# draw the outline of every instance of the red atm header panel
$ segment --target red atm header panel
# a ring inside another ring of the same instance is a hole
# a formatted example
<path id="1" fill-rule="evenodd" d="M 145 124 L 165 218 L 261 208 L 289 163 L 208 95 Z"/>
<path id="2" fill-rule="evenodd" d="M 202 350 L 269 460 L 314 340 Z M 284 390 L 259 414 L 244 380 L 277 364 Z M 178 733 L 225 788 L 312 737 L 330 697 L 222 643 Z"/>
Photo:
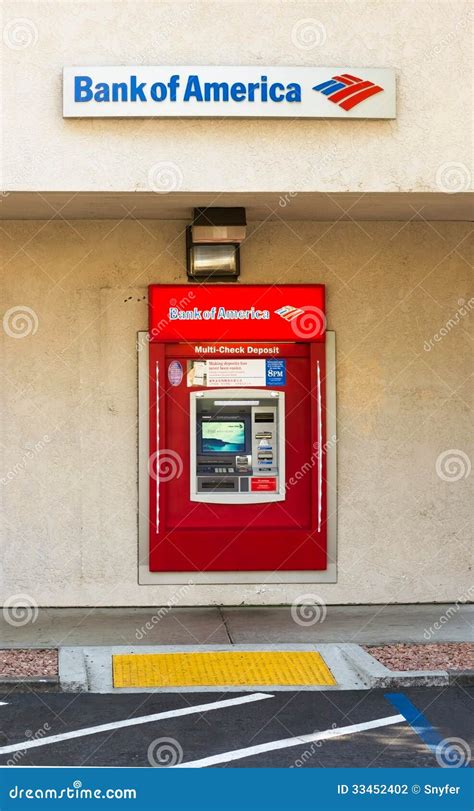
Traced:
<path id="1" fill-rule="evenodd" d="M 317 342 L 324 341 L 325 327 L 324 285 L 284 285 L 280 286 L 225 284 L 199 285 L 151 285 L 149 289 L 150 313 L 149 335 L 152 342 L 185 342 L 191 340 L 216 340 L 220 342 L 242 341 L 296 341 Z"/>

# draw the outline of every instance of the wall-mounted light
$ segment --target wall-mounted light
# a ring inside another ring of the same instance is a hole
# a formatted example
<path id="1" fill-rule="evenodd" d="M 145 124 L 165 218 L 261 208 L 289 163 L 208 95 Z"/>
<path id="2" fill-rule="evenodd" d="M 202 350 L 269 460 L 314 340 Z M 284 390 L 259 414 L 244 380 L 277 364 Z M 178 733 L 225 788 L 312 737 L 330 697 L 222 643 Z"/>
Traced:
<path id="1" fill-rule="evenodd" d="M 186 229 L 186 250 L 187 272 L 189 278 L 208 281 L 230 280 L 238 278 L 240 271 L 240 259 L 239 244 L 245 239 L 246 231 L 246 223 L 245 208 L 229 208 L 216 207 L 212 208 L 195 208 L 192 225 Z"/>

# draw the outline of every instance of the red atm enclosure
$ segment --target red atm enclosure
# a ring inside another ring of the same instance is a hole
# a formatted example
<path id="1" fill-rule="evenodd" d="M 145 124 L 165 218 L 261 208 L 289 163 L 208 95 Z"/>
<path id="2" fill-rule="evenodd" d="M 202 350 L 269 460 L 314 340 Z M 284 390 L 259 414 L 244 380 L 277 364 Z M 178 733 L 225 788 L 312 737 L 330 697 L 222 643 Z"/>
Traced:
<path id="1" fill-rule="evenodd" d="M 150 392 L 150 439 L 149 472 L 150 494 L 150 571 L 325 570 L 326 564 L 325 392 L 325 306 L 323 285 L 195 285 L 152 285 L 149 290 Z"/>

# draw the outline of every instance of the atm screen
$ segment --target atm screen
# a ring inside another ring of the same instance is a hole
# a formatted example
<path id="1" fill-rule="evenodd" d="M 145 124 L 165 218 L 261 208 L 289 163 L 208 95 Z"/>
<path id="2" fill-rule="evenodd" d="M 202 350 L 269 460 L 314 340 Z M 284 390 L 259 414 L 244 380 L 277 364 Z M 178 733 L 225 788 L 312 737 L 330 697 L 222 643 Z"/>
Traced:
<path id="1" fill-rule="evenodd" d="M 233 453 L 233 452 L 240 453 L 245 451 L 245 421 L 229 421 L 203 420 L 201 424 L 202 432 L 202 453 L 216 453 L 220 452 Z"/>

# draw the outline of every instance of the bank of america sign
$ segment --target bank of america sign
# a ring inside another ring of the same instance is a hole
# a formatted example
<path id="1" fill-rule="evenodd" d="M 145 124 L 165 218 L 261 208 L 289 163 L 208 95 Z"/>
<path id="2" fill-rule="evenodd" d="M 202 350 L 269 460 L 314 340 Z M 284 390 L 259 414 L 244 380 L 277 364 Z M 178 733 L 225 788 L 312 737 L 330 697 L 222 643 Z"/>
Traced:
<path id="1" fill-rule="evenodd" d="M 215 117 L 389 119 L 396 117 L 396 87 L 394 70 L 387 68 L 319 67 L 226 67 L 206 66 L 184 67 L 141 66 L 98 66 L 92 67 L 65 67 L 63 73 L 63 117 Z"/>

